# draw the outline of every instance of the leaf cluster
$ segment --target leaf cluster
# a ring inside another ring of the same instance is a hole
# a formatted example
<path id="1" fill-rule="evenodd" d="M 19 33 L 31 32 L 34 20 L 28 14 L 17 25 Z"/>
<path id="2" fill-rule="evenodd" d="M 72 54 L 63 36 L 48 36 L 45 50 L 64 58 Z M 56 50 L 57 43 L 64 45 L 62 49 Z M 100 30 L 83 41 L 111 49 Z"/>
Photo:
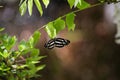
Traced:
<path id="1" fill-rule="evenodd" d="M 22 40 L 16 47 L 17 42 L 17 38 L 14 36 L 8 36 L 10 35 L 0 33 L 0 77 L 4 77 L 5 79 L 6 80 L 28 80 L 33 77 L 37 77 L 41 75 L 35 74 L 40 70 L 41 70 L 46 66 L 42 64 L 43 65 L 38 65 L 36 66 L 37 63 L 40 63 L 40 60 L 46 56 L 40 56 L 40 54 L 39 49 L 35 48 L 35 44 L 37 43 L 39 39 L 41 34 L 39 33 L 41 32 L 37 31 L 35 32 L 34 32 L 33 36 L 30 37 L 28 41 Z M 2 28 L 0 30 L 1 31 L 4 29 Z M 15 49 L 16 48 L 18 49 Z"/>
<path id="2" fill-rule="evenodd" d="M 20 5 L 19 10 L 22 17 L 26 12 L 28 7 L 29 16 L 30 15 L 31 17 L 33 10 L 33 4 L 34 2 L 36 6 L 41 16 L 42 16 L 43 12 L 42 5 L 41 7 L 41 2 L 38 0 L 20 0 Z M 51 0 L 42 0 L 42 1 L 45 6 L 46 9 L 48 5 L 50 1 Z"/>
<path id="3" fill-rule="evenodd" d="M 74 18 L 75 20 L 75 12 L 73 12 L 75 11 L 71 12 L 63 16 L 56 19 L 57 20 L 52 21 L 45 25 L 44 24 L 45 29 L 48 34 L 50 38 L 55 38 L 58 33 L 62 30 L 66 28 L 65 27 L 66 25 L 69 31 L 72 30 L 74 31 L 75 27 Z M 43 10 L 41 4 L 42 3 L 38 0 L 21 0 L 20 2 L 20 6 L 19 10 L 21 15 L 24 15 L 26 11 L 28 5 L 28 9 L 29 15 L 32 15 L 32 11 L 33 3 L 34 2 L 37 8 L 41 15 L 43 14 Z M 83 0 L 67 0 L 69 5 L 70 5 L 71 10 L 72 9 L 74 5 L 74 9 L 75 8 L 77 7 L 79 11 L 80 10 L 90 7 L 90 4 Z M 46 8 L 47 8 L 47 7 L 49 4 L 50 0 L 42 0 L 42 1 L 44 4 Z M 65 17 L 65 20 L 61 19 Z"/>
<path id="4" fill-rule="evenodd" d="M 50 38 L 55 38 L 58 33 L 62 30 L 66 28 L 64 27 L 67 25 L 68 30 L 71 31 L 69 30 L 74 30 L 75 28 L 74 20 L 75 14 L 73 13 L 68 14 L 66 16 L 66 20 L 64 20 L 60 17 L 57 19 L 51 22 L 49 22 L 46 26 L 45 24 L 45 29 L 48 34 Z M 65 23 L 66 23 L 66 24 L 65 24 Z"/>
<path id="5" fill-rule="evenodd" d="M 50 0 L 40 0 L 42 1 L 38 0 L 20 0 L 20 2 L 19 7 L 20 5 L 19 10 L 22 17 L 26 12 L 28 8 L 29 15 L 31 16 L 33 11 L 33 4 L 35 4 L 37 8 L 37 9 L 42 17 L 43 13 L 43 9 L 41 3 L 41 1 L 44 5 L 46 9 L 47 8 L 50 2 Z M 87 1 L 81 0 L 67 0 L 67 1 L 70 6 L 71 9 L 74 5 L 74 8 L 78 7 L 76 8 L 80 9 L 84 9 L 88 7 L 89 6 L 91 5 L 86 2 Z"/>

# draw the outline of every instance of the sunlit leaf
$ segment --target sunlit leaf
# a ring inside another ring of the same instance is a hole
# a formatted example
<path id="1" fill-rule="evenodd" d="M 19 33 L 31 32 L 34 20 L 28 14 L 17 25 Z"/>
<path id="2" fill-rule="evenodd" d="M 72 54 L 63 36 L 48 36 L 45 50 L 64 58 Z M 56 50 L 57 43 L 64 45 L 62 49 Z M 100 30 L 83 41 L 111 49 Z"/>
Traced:
<path id="1" fill-rule="evenodd" d="M 9 55 L 8 51 L 5 49 L 3 52 L 4 59 L 5 57 L 6 59 Z"/>
<path id="2" fill-rule="evenodd" d="M 37 66 L 37 71 L 42 70 L 44 68 L 45 68 L 46 65 L 42 65 L 38 67 Z"/>
<path id="3" fill-rule="evenodd" d="M 42 16 L 43 12 L 41 4 L 39 0 L 34 0 L 36 6 L 41 16 Z"/>
<path id="4" fill-rule="evenodd" d="M 32 36 L 34 40 L 33 44 L 35 47 L 36 44 L 40 39 L 41 34 L 40 31 L 36 31 L 32 34 L 34 35 Z"/>
<path id="5" fill-rule="evenodd" d="M 60 19 L 55 20 L 54 23 L 54 28 L 56 29 L 56 33 L 57 33 L 65 28 L 65 21 L 59 18 Z"/>
<path id="6" fill-rule="evenodd" d="M 28 48 L 28 46 L 24 40 L 23 41 L 22 40 L 18 46 L 18 48 L 21 52 L 22 51 Z"/>
<path id="7" fill-rule="evenodd" d="M 90 4 L 87 2 L 83 0 L 81 0 L 81 5 L 79 4 L 78 3 L 77 8 L 82 9 L 84 9 L 90 7 Z"/>
<path id="8" fill-rule="evenodd" d="M 23 1 L 24 0 L 20 0 L 19 6 L 20 4 L 21 6 L 21 4 Z"/>
<path id="9" fill-rule="evenodd" d="M 81 6 L 81 1 L 83 0 L 75 0 L 74 7 L 76 7 L 79 3 Z"/>
<path id="10" fill-rule="evenodd" d="M 6 29 L 4 28 L 0 28 L 0 32 Z"/>
<path id="11" fill-rule="evenodd" d="M 32 36 L 30 37 L 28 43 L 29 41 L 30 48 L 33 48 L 34 46 L 34 40 Z"/>
<path id="12" fill-rule="evenodd" d="M 17 39 L 16 36 L 12 36 L 14 37 L 10 37 L 7 44 L 6 48 L 9 50 L 12 48 L 13 48 L 13 47 L 16 43 Z"/>
<path id="13" fill-rule="evenodd" d="M 8 51 L 5 49 L 2 54 L 0 51 L 0 55 L 4 58 L 7 58 L 9 55 Z"/>
<path id="14" fill-rule="evenodd" d="M 70 8 L 72 8 L 75 2 L 75 0 L 67 0 L 70 6 Z"/>
<path id="15" fill-rule="evenodd" d="M 27 5 L 26 0 L 20 5 L 20 6 L 19 10 L 22 17 L 24 15 L 27 9 Z"/>
<path id="16" fill-rule="evenodd" d="M 74 22 L 75 14 L 73 13 L 69 13 L 71 14 L 67 14 L 66 19 L 66 24 L 68 28 L 68 30 L 74 30 L 75 26 Z"/>
<path id="17" fill-rule="evenodd" d="M 24 64 L 26 65 L 22 64 L 24 65 L 17 66 L 17 69 L 23 69 L 29 65 Z"/>
<path id="18" fill-rule="evenodd" d="M 32 11 L 33 5 L 33 0 L 28 0 L 28 10 L 30 17 L 32 15 Z"/>
<path id="19" fill-rule="evenodd" d="M 38 57 L 39 55 L 39 49 L 32 49 L 31 52 L 30 56 L 33 58 L 34 57 Z"/>
<path id="20" fill-rule="evenodd" d="M 31 61 L 32 64 L 35 64 L 41 62 L 39 61 Z"/>
<path id="21" fill-rule="evenodd" d="M 50 0 L 42 0 L 46 8 L 47 8 L 47 7 L 49 4 Z"/>
<path id="22" fill-rule="evenodd" d="M 56 30 L 53 25 L 53 22 L 49 22 L 46 26 L 45 29 L 48 34 L 50 38 L 52 38 L 56 37 Z"/>

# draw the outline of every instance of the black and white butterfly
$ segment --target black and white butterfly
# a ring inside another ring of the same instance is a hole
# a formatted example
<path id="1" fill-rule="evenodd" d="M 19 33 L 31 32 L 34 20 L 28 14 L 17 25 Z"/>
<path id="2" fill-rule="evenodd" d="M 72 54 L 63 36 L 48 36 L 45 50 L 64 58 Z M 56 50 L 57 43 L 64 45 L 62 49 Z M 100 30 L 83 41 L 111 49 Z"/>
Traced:
<path id="1" fill-rule="evenodd" d="M 55 38 L 50 40 L 46 43 L 45 43 L 44 47 L 50 49 L 54 48 L 55 47 L 61 48 L 69 44 L 71 42 L 69 40 L 61 38 Z"/>

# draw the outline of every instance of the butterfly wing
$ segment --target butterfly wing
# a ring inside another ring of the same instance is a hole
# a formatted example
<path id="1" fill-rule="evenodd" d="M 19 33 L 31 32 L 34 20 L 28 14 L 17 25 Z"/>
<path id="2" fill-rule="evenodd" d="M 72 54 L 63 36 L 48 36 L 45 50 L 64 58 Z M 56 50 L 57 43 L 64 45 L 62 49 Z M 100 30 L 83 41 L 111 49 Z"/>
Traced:
<path id="1" fill-rule="evenodd" d="M 69 44 L 71 42 L 69 40 L 61 38 L 55 38 L 50 40 L 46 43 L 45 43 L 44 47 L 49 49 L 53 49 L 55 47 L 61 48 Z"/>
<path id="2" fill-rule="evenodd" d="M 50 40 L 46 43 L 45 43 L 44 47 L 50 49 L 54 48 L 55 44 L 55 40 L 53 39 Z"/>
<path id="3" fill-rule="evenodd" d="M 61 38 L 56 38 L 55 41 L 55 47 L 60 47 L 58 48 L 64 47 L 64 46 L 69 44 L 70 42 L 71 41 Z"/>

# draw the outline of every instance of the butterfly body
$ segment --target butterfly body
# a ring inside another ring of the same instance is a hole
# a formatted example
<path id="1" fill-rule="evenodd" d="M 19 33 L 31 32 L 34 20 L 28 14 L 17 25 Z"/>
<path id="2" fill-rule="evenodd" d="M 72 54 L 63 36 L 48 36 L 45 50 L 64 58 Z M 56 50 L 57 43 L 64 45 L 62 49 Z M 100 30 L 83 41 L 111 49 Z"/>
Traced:
<path id="1" fill-rule="evenodd" d="M 45 43 L 44 47 L 50 49 L 54 48 L 55 47 L 61 48 L 69 44 L 71 42 L 69 40 L 61 38 L 55 38 L 50 40 L 46 43 Z"/>

